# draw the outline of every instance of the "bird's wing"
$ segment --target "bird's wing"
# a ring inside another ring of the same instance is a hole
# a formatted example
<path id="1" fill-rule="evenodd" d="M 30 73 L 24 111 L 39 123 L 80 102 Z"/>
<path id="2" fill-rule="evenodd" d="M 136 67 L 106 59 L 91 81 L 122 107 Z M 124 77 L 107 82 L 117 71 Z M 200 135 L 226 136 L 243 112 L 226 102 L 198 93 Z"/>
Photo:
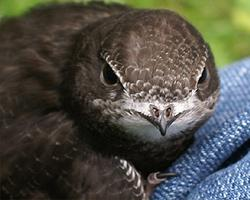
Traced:
<path id="1" fill-rule="evenodd" d="M 28 198 L 32 194 L 42 189 L 48 190 L 49 187 L 54 185 L 53 181 L 56 180 L 57 176 L 65 170 L 69 169 L 78 150 L 74 148 L 77 144 L 73 132 L 72 123 L 63 114 L 58 112 L 59 113 L 50 113 L 43 116 L 39 116 L 31 114 L 25 114 L 8 124 L 8 127 L 2 127 L 0 131 L 1 139 L 0 149 L 1 167 L 0 177 L 1 179 L 1 195 L 7 199 L 13 196 L 13 198 Z"/>
<path id="2" fill-rule="evenodd" d="M 78 199 L 84 200 L 86 199 L 97 200 L 101 199 L 106 200 L 112 199 L 113 200 L 142 200 L 146 198 L 144 190 L 144 184 L 142 178 L 132 165 L 130 165 L 127 161 L 116 158 L 105 158 L 101 156 L 94 154 L 90 154 L 85 161 L 81 161 L 77 160 L 74 163 L 71 178 L 75 179 L 74 189 L 78 195 Z M 61 178 L 60 181 L 68 181 L 68 179 Z M 72 188 L 72 185 L 67 185 Z M 79 174 L 81 175 L 79 178 Z"/>
<path id="3" fill-rule="evenodd" d="M 144 188 L 144 184 L 138 172 L 127 161 L 116 158 L 106 158 L 86 148 L 83 141 L 81 141 L 76 137 L 76 133 L 71 122 L 61 113 L 51 113 L 42 117 L 36 117 L 31 115 L 13 122 L 10 127 L 1 133 L 1 149 L 0 153 L 1 161 L 1 193 L 3 197 L 24 198 L 37 198 L 44 195 L 51 198 L 90 199 L 115 199 L 145 199 Z"/>

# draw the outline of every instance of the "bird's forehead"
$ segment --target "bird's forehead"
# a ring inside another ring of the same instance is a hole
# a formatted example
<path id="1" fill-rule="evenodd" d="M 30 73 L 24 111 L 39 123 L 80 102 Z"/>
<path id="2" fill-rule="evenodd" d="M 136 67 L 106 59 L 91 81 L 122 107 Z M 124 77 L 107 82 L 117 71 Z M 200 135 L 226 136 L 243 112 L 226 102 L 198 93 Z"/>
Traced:
<path id="1" fill-rule="evenodd" d="M 124 87 L 128 93 L 138 99 L 152 98 L 165 101 L 169 100 L 173 100 L 173 98 L 182 99 L 188 95 L 190 91 L 195 89 L 196 83 L 205 65 L 208 58 L 208 49 L 198 33 L 186 22 L 182 19 L 178 18 L 173 21 L 171 17 L 166 16 L 160 20 L 148 17 L 135 19 L 134 23 L 130 24 L 128 19 L 127 25 L 114 30 L 111 38 L 107 37 L 106 41 L 104 42 L 102 54 L 103 58 L 108 62 L 120 79 Z"/>

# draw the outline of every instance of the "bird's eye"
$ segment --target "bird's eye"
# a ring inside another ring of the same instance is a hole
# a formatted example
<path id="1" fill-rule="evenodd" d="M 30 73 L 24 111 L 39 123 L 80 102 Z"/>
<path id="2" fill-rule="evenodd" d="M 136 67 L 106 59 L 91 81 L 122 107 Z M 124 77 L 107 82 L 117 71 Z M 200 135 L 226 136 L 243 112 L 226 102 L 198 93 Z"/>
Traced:
<path id="1" fill-rule="evenodd" d="M 114 85 L 118 82 L 118 78 L 114 72 L 108 64 L 105 64 L 102 70 L 101 78 L 104 83 L 104 84 L 109 85 Z"/>
<path id="2" fill-rule="evenodd" d="M 207 68 L 205 67 L 203 70 L 202 74 L 198 81 L 198 84 L 202 84 L 206 82 L 208 80 L 209 76 Z"/>

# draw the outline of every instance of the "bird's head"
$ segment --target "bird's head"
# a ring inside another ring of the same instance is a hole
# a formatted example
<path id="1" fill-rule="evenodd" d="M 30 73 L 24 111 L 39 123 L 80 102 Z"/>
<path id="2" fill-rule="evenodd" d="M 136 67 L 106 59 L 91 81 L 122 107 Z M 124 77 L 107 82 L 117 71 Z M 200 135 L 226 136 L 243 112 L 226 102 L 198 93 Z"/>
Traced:
<path id="1" fill-rule="evenodd" d="M 212 54 L 208 46 L 195 28 L 178 15 L 170 11 L 164 10 L 156 11 L 133 11 L 99 21 L 85 28 L 79 39 L 72 63 L 74 67 L 72 75 L 72 95 L 76 111 L 85 116 L 85 120 L 89 118 L 93 121 L 87 126 L 98 127 L 98 123 L 103 124 L 103 129 L 97 131 L 102 131 L 107 127 L 115 127 L 124 132 L 148 140 L 160 140 L 164 138 L 174 138 L 182 136 L 186 132 L 194 129 L 205 121 L 212 113 L 219 92 L 219 82 Z"/>

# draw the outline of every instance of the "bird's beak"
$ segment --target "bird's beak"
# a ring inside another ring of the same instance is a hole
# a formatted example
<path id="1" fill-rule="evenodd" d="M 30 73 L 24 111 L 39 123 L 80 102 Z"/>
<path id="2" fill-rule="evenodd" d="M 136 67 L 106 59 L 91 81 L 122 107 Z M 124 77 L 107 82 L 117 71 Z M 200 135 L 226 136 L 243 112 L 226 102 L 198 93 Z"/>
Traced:
<path id="1" fill-rule="evenodd" d="M 177 114 L 177 115 L 166 118 L 165 116 L 165 112 L 163 110 L 160 115 L 157 119 L 143 114 L 144 113 L 137 112 L 140 116 L 147 120 L 152 124 L 158 129 L 159 129 L 160 132 L 162 136 L 165 136 L 167 133 L 167 131 L 170 126 L 178 117 L 184 113 L 184 112 Z"/>
<path id="2" fill-rule="evenodd" d="M 167 130 L 171 124 L 175 121 L 177 117 L 173 117 L 169 119 L 166 119 L 163 114 L 160 116 L 159 122 L 155 124 L 159 127 L 157 127 L 159 130 L 162 136 L 165 136 L 167 132 Z"/>

